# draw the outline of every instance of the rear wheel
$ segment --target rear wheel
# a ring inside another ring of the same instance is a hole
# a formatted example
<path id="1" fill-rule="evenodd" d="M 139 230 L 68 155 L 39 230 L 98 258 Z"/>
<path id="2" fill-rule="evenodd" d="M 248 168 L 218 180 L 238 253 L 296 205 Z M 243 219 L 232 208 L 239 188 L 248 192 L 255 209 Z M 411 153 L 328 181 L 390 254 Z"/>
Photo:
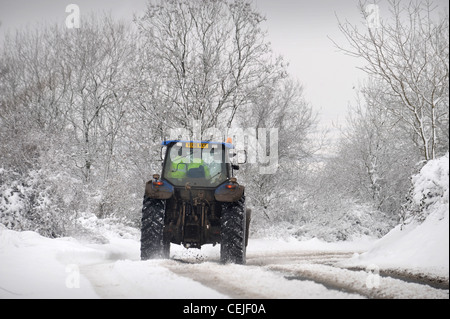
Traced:
<path id="1" fill-rule="evenodd" d="M 231 203 L 222 203 L 221 224 L 221 237 L 220 258 L 222 263 L 228 263 L 228 262 L 240 264 L 245 264 L 246 260 L 246 244 L 247 234 L 246 236 L 247 224 L 246 222 L 247 214 L 245 207 L 245 197 L 243 196 L 239 201 Z"/>
<path id="2" fill-rule="evenodd" d="M 251 217 L 251 209 L 246 209 L 246 227 L 245 242 L 245 246 L 249 246 L 248 245 L 249 229 Z"/>
<path id="3" fill-rule="evenodd" d="M 164 224 L 166 200 L 154 199 L 144 196 L 141 224 L 141 259 L 144 260 L 156 258 L 169 258 L 170 252 L 170 242 L 164 237 Z"/>

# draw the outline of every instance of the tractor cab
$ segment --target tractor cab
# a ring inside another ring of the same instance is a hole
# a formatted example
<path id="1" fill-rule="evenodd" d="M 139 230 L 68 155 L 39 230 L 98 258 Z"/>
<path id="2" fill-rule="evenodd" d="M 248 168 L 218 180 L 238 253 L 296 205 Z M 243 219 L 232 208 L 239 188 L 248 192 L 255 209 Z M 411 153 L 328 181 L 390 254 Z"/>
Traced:
<path id="1" fill-rule="evenodd" d="M 246 210 L 245 201 L 245 187 L 237 182 L 237 178 L 233 177 L 233 171 L 239 167 L 231 163 L 230 159 L 236 156 L 233 145 L 229 143 L 187 141 L 174 140 L 163 142 L 163 165 L 161 175 L 155 173 L 152 180 L 146 182 L 141 221 L 141 259 L 158 258 L 170 258 L 170 244 L 181 244 L 188 248 L 199 248 L 205 244 L 221 244 L 220 260 L 225 263 L 230 262 L 244 264 L 246 255 L 251 210 Z"/>
<path id="2" fill-rule="evenodd" d="M 166 141 L 161 144 L 166 147 L 163 166 L 162 178 L 176 187 L 182 187 L 189 183 L 191 187 L 214 188 L 225 182 L 232 174 L 232 167 L 230 163 L 230 156 L 233 157 L 233 145 L 228 143 L 210 142 L 176 141 Z"/>

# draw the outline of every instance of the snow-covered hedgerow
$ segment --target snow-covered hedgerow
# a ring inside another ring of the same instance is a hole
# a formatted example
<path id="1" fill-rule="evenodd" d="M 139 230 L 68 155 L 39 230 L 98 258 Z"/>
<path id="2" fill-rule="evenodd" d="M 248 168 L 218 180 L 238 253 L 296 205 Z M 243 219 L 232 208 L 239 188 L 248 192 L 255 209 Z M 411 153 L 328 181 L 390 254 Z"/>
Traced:
<path id="1" fill-rule="evenodd" d="M 448 281 L 449 273 L 449 158 L 448 153 L 444 156 L 428 162 L 412 179 L 413 185 L 410 193 L 409 204 L 405 205 L 404 209 L 411 209 L 406 215 L 405 221 L 397 226 L 376 242 L 367 252 L 360 255 L 355 255 L 347 264 L 354 266 L 360 266 L 375 265 L 381 268 L 389 268 L 393 269 L 404 268 L 421 274 L 428 273 L 438 274 Z"/>
<path id="2" fill-rule="evenodd" d="M 67 222 L 61 203 L 55 195 L 57 192 L 57 184 L 49 181 L 41 171 L 31 171 L 24 176 L 16 172 L 4 169 L 0 169 L 0 223 L 13 230 L 22 231 L 29 230 L 37 232 L 42 235 L 48 237 L 58 237 L 64 234 L 64 226 Z"/>
<path id="3" fill-rule="evenodd" d="M 429 161 L 420 171 L 420 172 L 412 177 L 412 185 L 407 202 L 403 207 L 403 222 L 407 224 L 413 221 L 422 222 L 432 213 L 438 213 L 442 218 L 446 212 L 448 215 L 449 195 L 449 154 L 434 160 Z"/>
<path id="4" fill-rule="evenodd" d="M 296 233 L 297 237 L 306 239 L 315 237 L 329 242 L 340 241 L 351 241 L 363 237 L 379 238 L 383 236 L 390 227 L 390 221 L 383 213 L 375 209 L 369 204 L 362 204 L 350 199 L 343 199 L 330 209 L 329 207 L 324 211 L 318 211 L 314 219 L 309 222 L 302 225 Z"/>
<path id="5" fill-rule="evenodd" d="M 288 221 L 273 223 L 265 222 L 261 222 L 261 219 L 254 221 L 253 218 L 250 228 L 250 236 L 253 238 L 286 238 L 293 237 L 302 240 L 306 240 L 316 238 L 327 242 L 346 241 L 352 241 L 362 237 L 375 238 L 380 238 L 388 232 L 394 226 L 386 215 L 373 207 L 369 204 L 364 204 L 358 203 L 349 198 L 342 198 L 335 201 L 323 201 L 320 206 L 314 207 L 308 205 L 298 212 L 299 218 L 294 221 Z M 309 212 L 308 217 L 305 211 Z"/>

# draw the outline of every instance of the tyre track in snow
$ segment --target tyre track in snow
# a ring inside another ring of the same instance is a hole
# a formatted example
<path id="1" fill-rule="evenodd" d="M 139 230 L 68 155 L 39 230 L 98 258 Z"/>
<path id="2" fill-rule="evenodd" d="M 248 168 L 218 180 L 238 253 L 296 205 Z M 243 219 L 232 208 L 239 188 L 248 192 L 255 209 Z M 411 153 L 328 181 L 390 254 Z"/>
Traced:
<path id="1" fill-rule="evenodd" d="M 168 262 L 163 265 L 177 275 L 189 278 L 205 286 L 213 289 L 220 293 L 236 299 L 260 299 L 269 298 L 265 295 L 254 291 L 252 291 L 236 282 L 230 277 L 226 270 L 222 268 L 227 266 L 209 262 L 197 264 L 198 263 L 185 262 L 181 260 L 173 260 L 173 262 Z"/>
<path id="2" fill-rule="evenodd" d="M 428 285 L 429 281 L 417 275 L 386 272 L 381 271 L 381 276 L 376 280 L 366 269 L 356 268 L 345 268 L 345 261 L 355 253 L 347 251 L 267 250 L 247 252 L 247 265 L 221 264 L 219 250 L 200 251 L 194 250 L 176 250 L 170 259 L 140 261 L 138 254 L 126 254 L 101 250 L 93 257 L 90 250 L 80 255 L 70 251 L 70 259 L 59 258 L 68 263 L 78 263 L 87 258 L 93 263 L 81 265 L 80 271 L 91 283 L 101 298 L 223 298 L 246 299 L 337 299 L 360 298 L 449 299 L 448 283 L 442 290 Z"/>
<path id="3" fill-rule="evenodd" d="M 275 256 L 256 256 L 256 258 L 250 259 L 250 263 L 256 263 L 265 268 L 273 271 L 277 271 L 284 274 L 286 278 L 293 280 L 310 280 L 322 284 L 330 289 L 359 294 L 368 298 L 379 299 L 449 299 L 449 289 L 441 289 L 430 286 L 427 281 L 413 275 L 407 276 L 395 276 L 395 278 L 389 276 L 390 272 L 380 272 L 380 274 L 362 269 L 351 269 L 337 266 L 338 262 L 352 256 L 352 252 L 297 252 L 295 253 L 287 253 L 285 257 L 281 254 L 275 254 Z"/>
<path id="4" fill-rule="evenodd" d="M 299 256 L 305 255 L 300 253 L 293 253 L 288 255 L 281 253 L 266 255 L 268 254 L 259 255 L 247 254 L 247 265 L 221 264 L 218 258 L 173 258 L 163 265 L 176 274 L 190 278 L 231 298 L 242 299 L 331 299 L 364 298 L 363 296 L 350 292 L 330 289 L 322 284 L 310 280 L 304 281 L 292 280 L 279 271 L 268 268 L 266 264 L 281 260 L 287 264 L 297 263 Z M 329 255 L 328 256 L 321 253 L 312 253 L 313 257 L 323 262 L 330 261 Z M 331 254 L 336 256 L 336 260 L 343 258 L 341 253 Z M 285 255 L 283 259 L 279 256 Z"/>
<path id="5" fill-rule="evenodd" d="M 288 279 L 282 273 L 258 266 L 226 264 L 224 265 L 217 262 L 213 262 L 187 263 L 183 261 L 171 260 L 163 265 L 177 275 L 187 277 L 234 299 L 346 299 L 350 298 L 355 299 L 363 298 L 360 295 L 343 291 L 331 290 L 321 284 L 318 284 L 312 281 L 296 281 Z"/>
<path id="6" fill-rule="evenodd" d="M 379 275 L 362 269 L 350 269 L 337 266 L 338 262 L 352 256 L 353 252 L 296 251 L 298 252 L 290 252 L 252 253 L 247 256 L 247 265 L 221 265 L 217 261 L 191 260 L 187 261 L 180 259 L 172 260 L 165 265 L 169 269 L 179 275 L 188 277 L 233 298 L 269 298 L 273 299 L 304 298 L 360 298 L 383 299 L 449 299 L 449 289 L 438 289 L 427 284 L 423 280 L 399 276 L 393 277 L 383 274 Z"/>
<path id="7" fill-rule="evenodd" d="M 423 273 L 397 269 L 384 269 L 379 271 L 380 276 L 385 277 L 389 277 L 401 280 L 408 282 L 420 284 L 424 285 L 428 285 L 434 288 L 444 290 L 449 290 L 449 279 L 441 276 L 432 276 L 428 274 Z M 365 267 L 343 267 L 350 270 L 359 271 L 365 271 Z"/>
<path id="8" fill-rule="evenodd" d="M 305 264 L 303 265 L 269 265 L 268 269 L 285 273 L 292 279 L 301 280 L 312 280 L 332 289 L 356 293 L 374 299 L 449 299 L 448 290 L 437 289 L 427 285 L 419 284 L 389 277 L 377 276 L 362 270 L 358 271 L 350 270 L 331 266 L 314 264 Z"/>

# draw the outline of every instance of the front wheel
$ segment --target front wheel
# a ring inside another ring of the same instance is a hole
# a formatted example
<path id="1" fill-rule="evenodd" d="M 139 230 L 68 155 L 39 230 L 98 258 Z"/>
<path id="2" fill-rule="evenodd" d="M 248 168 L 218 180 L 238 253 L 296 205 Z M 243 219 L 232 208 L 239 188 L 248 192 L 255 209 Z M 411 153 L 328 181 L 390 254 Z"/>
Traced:
<path id="1" fill-rule="evenodd" d="M 170 252 L 170 242 L 164 237 L 164 224 L 166 200 L 154 199 L 144 196 L 141 224 L 141 260 L 144 260 L 156 258 L 169 258 Z"/>
<path id="2" fill-rule="evenodd" d="M 239 201 L 231 203 L 222 203 L 221 224 L 221 236 L 220 259 L 222 263 L 227 263 L 229 262 L 239 264 L 246 264 L 247 222 L 246 223 L 247 216 L 247 212 L 245 208 L 245 197 L 243 196 Z"/>

